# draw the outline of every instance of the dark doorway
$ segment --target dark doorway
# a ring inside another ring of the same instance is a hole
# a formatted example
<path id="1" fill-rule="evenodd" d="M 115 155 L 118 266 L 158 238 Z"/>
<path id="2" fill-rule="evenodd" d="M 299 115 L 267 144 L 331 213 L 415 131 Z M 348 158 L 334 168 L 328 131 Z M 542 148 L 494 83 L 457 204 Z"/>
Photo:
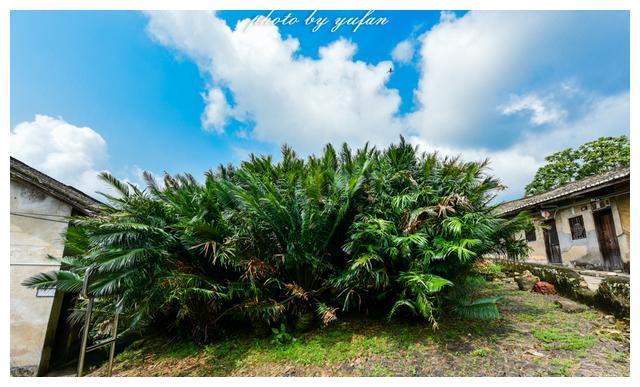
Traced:
<path id="1" fill-rule="evenodd" d="M 612 212 L 610 208 L 594 212 L 593 214 L 595 226 L 597 234 L 599 246 L 603 257 L 604 270 L 623 270 L 623 266 L 614 224 Z"/>
<path id="2" fill-rule="evenodd" d="M 562 263 L 561 252 L 560 247 L 559 240 L 556 227 L 555 219 L 545 220 L 544 223 L 547 226 L 543 228 L 543 236 L 545 244 L 546 252 L 549 263 L 553 263 L 558 264 Z"/>
<path id="3" fill-rule="evenodd" d="M 78 295 L 73 293 L 63 292 L 65 293 L 57 292 L 57 296 L 62 296 L 58 318 L 50 320 L 50 324 L 55 324 L 54 335 L 52 342 L 50 351 L 49 370 L 58 370 L 66 368 L 77 361 L 80 344 L 80 334 L 81 324 L 73 325 L 69 319 L 73 310 L 76 306 Z M 70 248 L 70 245 L 66 243 L 62 256 L 73 256 L 81 253 Z M 77 216 L 84 215 L 74 209 L 71 216 Z M 61 263 L 60 270 L 65 270 L 69 268 L 65 263 Z"/>
<path id="4" fill-rule="evenodd" d="M 76 362 L 78 356 L 80 343 L 80 326 L 74 325 L 69 321 L 69 316 L 73 309 L 76 303 L 77 295 L 70 293 L 64 293 L 60 314 L 57 322 L 57 327 L 52 347 L 50 363 L 50 369 L 52 370 L 64 368 Z"/>

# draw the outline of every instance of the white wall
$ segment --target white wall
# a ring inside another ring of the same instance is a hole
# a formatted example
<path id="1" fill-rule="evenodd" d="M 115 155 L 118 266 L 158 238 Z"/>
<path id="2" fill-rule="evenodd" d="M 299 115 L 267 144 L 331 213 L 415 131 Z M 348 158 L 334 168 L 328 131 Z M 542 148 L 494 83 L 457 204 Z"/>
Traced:
<path id="1" fill-rule="evenodd" d="M 10 364 L 13 373 L 15 367 L 20 367 L 22 372 L 37 372 L 41 359 L 50 316 L 56 313 L 53 297 L 36 297 L 36 290 L 27 288 L 20 284 L 23 280 L 35 274 L 45 271 L 57 270 L 59 266 L 56 262 L 48 259 L 48 255 L 58 257 L 62 256 L 64 248 L 63 236 L 68 226 L 63 217 L 71 214 L 71 206 L 53 197 L 36 187 L 22 182 L 11 180 L 10 187 L 10 319 Z M 36 218 L 47 218 L 52 220 L 44 220 Z"/>
<path id="2" fill-rule="evenodd" d="M 563 264 L 573 266 L 577 264 L 588 264 L 596 266 L 603 264 L 603 260 L 599 245 L 593 214 L 591 210 L 590 202 L 586 201 L 572 207 L 561 210 L 556 213 L 556 222 L 562 257 Z M 569 223 L 569 219 L 580 215 L 582 216 L 587 238 L 573 240 Z"/>
<path id="3" fill-rule="evenodd" d="M 596 266 L 603 265 L 603 260 L 599 245 L 590 200 L 577 202 L 572 206 L 560 209 L 551 214 L 555 220 L 560 246 L 563 264 L 569 266 L 583 265 L 587 264 Z M 610 198 L 612 215 L 622 257 L 624 262 L 629 262 L 629 232 L 625 230 L 624 225 L 629 223 L 628 199 L 625 203 L 625 194 Z M 548 263 L 541 225 L 543 218 L 534 215 L 534 223 L 536 227 L 536 241 L 527 243 L 532 250 L 527 261 L 537 263 Z M 569 223 L 569 219 L 579 215 L 583 216 L 583 221 L 587 237 L 582 239 L 572 239 Z M 524 238 L 524 233 L 520 233 L 517 237 Z"/>

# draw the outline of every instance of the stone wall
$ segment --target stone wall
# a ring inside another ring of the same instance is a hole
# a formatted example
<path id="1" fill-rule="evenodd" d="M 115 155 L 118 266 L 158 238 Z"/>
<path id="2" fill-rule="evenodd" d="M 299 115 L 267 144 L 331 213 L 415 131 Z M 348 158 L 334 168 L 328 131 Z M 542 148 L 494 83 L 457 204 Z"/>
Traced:
<path id="1" fill-rule="evenodd" d="M 20 181 L 11 180 L 10 185 L 10 360 L 11 371 L 13 375 L 35 374 L 46 369 L 60 306 L 61 297 L 40 293 L 41 297 L 36 297 L 36 290 L 27 288 L 21 285 L 22 280 L 41 272 L 57 270 L 60 265 L 48 258 L 49 255 L 58 257 L 62 255 L 64 247 L 63 235 L 68 227 L 64 217 L 71 215 L 71 206 L 45 193 L 36 187 Z"/>
<path id="2" fill-rule="evenodd" d="M 628 318 L 630 315 L 630 281 L 628 277 L 606 277 L 601 283 L 595 294 L 594 301 L 594 305 L 599 308 L 610 312 L 619 317 L 623 317 Z"/>
<path id="3" fill-rule="evenodd" d="M 582 303 L 598 308 L 619 318 L 628 318 L 630 314 L 630 282 L 628 277 L 613 276 L 604 278 L 596 292 L 591 291 L 580 274 L 572 269 L 564 267 L 522 262 L 500 260 L 499 262 L 505 272 L 509 275 L 516 273 L 521 273 L 527 270 L 542 280 L 554 285 L 559 294 Z"/>

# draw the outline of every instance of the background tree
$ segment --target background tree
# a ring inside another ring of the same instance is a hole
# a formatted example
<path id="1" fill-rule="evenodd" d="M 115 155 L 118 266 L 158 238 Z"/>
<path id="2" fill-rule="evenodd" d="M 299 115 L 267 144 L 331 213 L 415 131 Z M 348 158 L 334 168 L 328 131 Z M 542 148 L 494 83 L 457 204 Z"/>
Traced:
<path id="1" fill-rule="evenodd" d="M 538 169 L 532 181 L 525 188 L 525 195 L 528 196 L 559 187 L 566 184 L 586 177 L 595 175 L 630 165 L 630 143 L 628 137 L 624 135 L 617 137 L 601 137 L 596 140 L 586 143 L 575 149 L 569 148 L 545 157 L 547 164 Z"/>

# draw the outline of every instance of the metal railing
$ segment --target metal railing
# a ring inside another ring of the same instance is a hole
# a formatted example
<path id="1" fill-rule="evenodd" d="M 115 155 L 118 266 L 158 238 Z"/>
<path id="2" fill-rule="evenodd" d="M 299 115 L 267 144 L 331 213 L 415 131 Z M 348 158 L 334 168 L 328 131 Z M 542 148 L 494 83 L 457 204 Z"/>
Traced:
<path id="1" fill-rule="evenodd" d="M 85 318 L 85 322 L 83 328 L 80 352 L 77 373 L 78 377 L 82 378 L 86 354 L 94 350 L 110 345 L 109 362 L 107 372 L 107 376 L 111 376 L 118 329 L 118 322 L 121 305 L 120 301 L 117 303 L 114 318 L 112 324 L 111 338 L 99 342 L 88 347 L 87 345 L 95 296 L 89 294 L 89 285 L 92 268 L 88 267 L 85 273 L 81 295 L 83 297 L 87 300 L 87 305 Z"/>

